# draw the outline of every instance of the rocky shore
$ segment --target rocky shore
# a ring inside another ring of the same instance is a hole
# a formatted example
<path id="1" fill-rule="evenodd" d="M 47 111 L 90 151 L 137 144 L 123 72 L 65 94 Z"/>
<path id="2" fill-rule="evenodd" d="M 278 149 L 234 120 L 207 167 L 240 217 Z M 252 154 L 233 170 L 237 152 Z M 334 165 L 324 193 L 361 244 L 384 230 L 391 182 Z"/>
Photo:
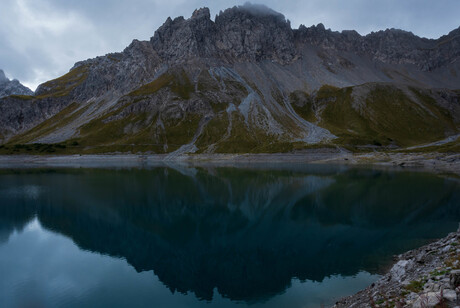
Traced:
<path id="1" fill-rule="evenodd" d="M 341 299 L 333 306 L 334 308 L 347 307 L 411 307 L 415 308 L 434 307 L 460 307 L 460 229 L 442 239 L 430 244 L 395 257 L 395 264 L 381 279 L 354 295 Z"/>

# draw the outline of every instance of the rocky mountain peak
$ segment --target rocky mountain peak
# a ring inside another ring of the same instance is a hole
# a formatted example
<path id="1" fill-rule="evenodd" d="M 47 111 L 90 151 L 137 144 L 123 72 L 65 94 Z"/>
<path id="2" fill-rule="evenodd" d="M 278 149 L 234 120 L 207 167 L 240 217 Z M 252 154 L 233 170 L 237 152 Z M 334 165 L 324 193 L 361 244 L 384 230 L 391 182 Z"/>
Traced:
<path id="1" fill-rule="evenodd" d="M 194 57 L 211 57 L 213 50 L 211 40 L 213 40 L 214 24 L 210 19 L 209 9 L 205 8 L 194 11 L 190 19 L 185 19 L 181 16 L 174 19 L 168 18 L 165 22 L 155 33 L 150 41 L 153 48 L 164 61 L 171 62 L 180 63 L 188 60 Z"/>
<path id="2" fill-rule="evenodd" d="M 450 43 L 454 43 L 456 48 L 460 46 L 460 27 L 457 28 L 451 31 L 446 35 L 444 35 L 437 39 L 438 44 Z"/>
<path id="3" fill-rule="evenodd" d="M 6 76 L 3 70 L 0 69 L 0 98 L 12 95 L 33 95 L 33 91 L 32 91 L 28 88 L 22 85 L 19 81 L 15 79 L 10 81 Z"/>
<path id="4" fill-rule="evenodd" d="M 429 42 L 430 40 L 418 37 L 411 32 L 398 29 L 393 28 L 374 32 L 369 33 L 371 34 L 366 35 L 366 38 L 373 40 L 377 40 L 381 42 L 385 42 L 387 44 L 408 44 L 417 45 L 413 47 L 417 47 L 421 44 Z"/>
<path id="5" fill-rule="evenodd" d="M 282 14 L 276 12 L 262 5 L 245 4 L 228 9 L 216 16 L 214 23 L 210 18 L 210 12 L 208 8 L 202 8 L 194 11 L 191 17 L 187 19 L 180 17 L 174 19 L 168 18 L 164 24 L 157 30 L 151 40 L 152 46 L 161 58 L 172 64 L 182 63 L 198 58 L 209 58 L 230 63 L 250 61 L 270 60 L 281 63 L 286 63 L 292 61 L 296 54 L 293 39 L 293 32 L 289 23 Z"/>
<path id="6" fill-rule="evenodd" d="M 316 27 L 317 30 L 321 31 L 325 31 L 326 30 L 324 25 L 321 23 L 319 23 Z"/>
<path id="7" fill-rule="evenodd" d="M 210 12 L 209 8 L 205 7 L 203 8 L 201 8 L 194 11 L 191 18 L 194 19 L 206 19 L 210 20 Z"/>
<path id="8" fill-rule="evenodd" d="M 219 13 L 216 17 L 215 21 L 218 26 L 225 27 L 229 24 L 234 24 L 240 28 L 249 28 L 253 31 L 255 28 L 264 27 L 273 30 L 284 32 L 292 35 L 292 31 L 290 23 L 283 14 L 277 12 L 263 5 L 247 3 L 241 6 L 235 6 Z"/>
<path id="9" fill-rule="evenodd" d="M 235 6 L 231 8 L 226 9 L 225 11 L 221 11 L 217 17 L 239 17 L 244 19 L 247 18 L 263 18 L 270 19 L 273 21 L 277 21 L 287 23 L 284 15 L 271 9 L 264 5 L 260 4 L 252 4 L 248 2 L 243 5 L 239 6 Z"/>

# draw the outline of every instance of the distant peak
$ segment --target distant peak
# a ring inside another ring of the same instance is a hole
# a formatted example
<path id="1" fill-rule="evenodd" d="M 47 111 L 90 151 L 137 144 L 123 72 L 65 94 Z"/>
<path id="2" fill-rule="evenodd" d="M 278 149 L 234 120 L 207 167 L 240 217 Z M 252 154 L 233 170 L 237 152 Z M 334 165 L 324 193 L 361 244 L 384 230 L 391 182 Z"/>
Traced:
<path id="1" fill-rule="evenodd" d="M 233 16 L 241 14 L 247 14 L 256 17 L 270 17 L 280 21 L 286 22 L 285 16 L 278 12 L 273 10 L 266 6 L 262 4 L 254 4 L 247 2 L 243 5 L 237 6 L 227 9 L 223 12 L 221 11 L 217 17 L 229 16 Z"/>
<path id="2" fill-rule="evenodd" d="M 388 30 L 388 28 L 384 31 L 387 32 L 398 33 L 402 34 L 406 34 L 415 35 L 412 32 L 396 28 L 389 28 Z"/>
<path id="3" fill-rule="evenodd" d="M 243 5 L 238 7 L 241 8 L 239 9 L 245 10 L 253 14 L 258 15 L 273 15 L 277 16 L 282 14 L 273 10 L 265 5 L 261 4 L 253 4 L 249 2 L 247 2 Z"/>
<path id="4" fill-rule="evenodd" d="M 397 35 L 402 36 L 400 35 L 407 36 L 411 36 L 415 37 L 415 36 L 412 32 L 400 29 L 394 28 L 388 28 L 384 30 L 380 30 L 376 32 L 372 32 L 369 34 L 380 35 Z"/>
<path id="5" fill-rule="evenodd" d="M 205 7 L 198 9 L 194 11 L 191 18 L 194 19 L 200 19 L 204 18 L 206 19 L 210 19 L 210 12 L 209 8 Z"/>
<path id="6" fill-rule="evenodd" d="M 16 79 L 14 79 L 10 81 L 5 75 L 4 71 L 0 69 L 0 98 L 2 98 L 11 95 L 31 95 L 35 94 L 28 88 L 24 86 Z"/>
<path id="7" fill-rule="evenodd" d="M 324 24 L 320 23 L 315 27 L 318 29 L 324 31 L 326 30 Z"/>

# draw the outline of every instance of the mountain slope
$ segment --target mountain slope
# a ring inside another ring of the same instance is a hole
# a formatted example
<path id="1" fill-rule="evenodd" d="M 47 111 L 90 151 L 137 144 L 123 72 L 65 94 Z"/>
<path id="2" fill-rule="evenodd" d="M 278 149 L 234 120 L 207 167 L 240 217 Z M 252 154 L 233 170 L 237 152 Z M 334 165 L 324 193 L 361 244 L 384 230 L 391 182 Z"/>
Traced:
<path id="1" fill-rule="evenodd" d="M 247 5 L 222 11 L 212 22 L 208 8 L 196 10 L 190 18 L 168 19 L 155 33 L 150 41 L 135 41 L 123 51 L 77 63 L 68 74 L 39 86 L 34 96 L 11 96 L 0 100 L 0 137 L 10 150 L 14 145 L 37 143 L 66 145 L 66 152 L 93 153 L 120 151 L 170 153 L 171 157 L 190 152 L 282 152 L 320 145 L 360 147 L 403 147 L 432 142 L 458 133 L 460 112 L 458 88 L 460 84 L 460 28 L 437 40 L 424 39 L 400 30 L 388 30 L 361 36 L 354 31 L 332 32 L 321 25 L 293 30 L 283 15 L 261 6 Z"/>

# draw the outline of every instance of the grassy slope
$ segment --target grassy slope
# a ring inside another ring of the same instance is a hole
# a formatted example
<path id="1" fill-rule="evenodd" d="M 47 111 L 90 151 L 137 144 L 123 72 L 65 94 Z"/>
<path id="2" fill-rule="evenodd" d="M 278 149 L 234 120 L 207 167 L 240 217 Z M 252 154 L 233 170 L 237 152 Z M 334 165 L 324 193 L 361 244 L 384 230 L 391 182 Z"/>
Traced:
<path id="1" fill-rule="evenodd" d="M 48 89 L 39 95 L 34 97 L 39 98 L 54 97 L 63 97 L 69 95 L 71 91 L 84 82 L 88 76 L 88 68 L 85 66 L 81 66 L 72 70 L 66 74 L 56 79 L 47 82 L 42 85 L 43 88 Z"/>
<path id="2" fill-rule="evenodd" d="M 189 100 L 195 89 L 184 72 L 179 72 L 175 74 L 165 74 L 150 83 L 144 85 L 128 94 L 125 98 L 128 102 L 118 109 L 111 112 L 100 118 L 91 121 L 80 129 L 80 136 L 77 140 L 84 153 L 119 152 L 143 152 L 166 153 L 176 150 L 182 145 L 191 141 L 198 127 L 201 117 L 198 113 L 188 113 L 182 118 L 162 120 L 164 128 L 157 124 L 158 114 L 146 111 L 131 113 L 127 116 L 117 117 L 125 108 L 156 95 L 160 90 L 165 89 L 173 93 L 173 100 L 181 101 Z"/>
<path id="3" fill-rule="evenodd" d="M 417 99 L 417 103 L 400 89 L 387 85 L 375 85 L 362 100 L 361 105 L 353 101 L 352 93 L 353 87 L 344 88 L 340 89 L 328 86 L 323 86 L 314 97 L 306 99 L 301 103 L 294 101 L 293 106 L 297 113 L 310 121 L 315 120 L 313 109 L 321 106 L 323 110 L 320 115 L 319 125 L 329 130 L 339 138 L 335 142 L 342 145 L 354 146 L 365 145 L 388 145 L 392 144 L 402 147 L 431 142 L 445 138 L 446 131 L 454 133 L 457 129 L 448 111 L 438 106 L 432 97 L 416 89 L 411 89 Z"/>
<path id="4" fill-rule="evenodd" d="M 234 81 L 225 81 L 225 91 L 219 81 L 214 80 L 205 70 L 197 78 L 198 82 L 196 89 L 185 72 L 180 71 L 163 75 L 154 81 L 142 86 L 128 94 L 124 99 L 126 103 L 102 117 L 93 120 L 80 128 L 80 137 L 55 145 L 24 145 L 69 123 L 84 112 L 75 102 L 56 115 L 25 133 L 15 137 L 6 145 L 0 147 L 0 153 L 64 153 L 145 152 L 168 153 L 191 141 L 203 119 L 204 113 L 199 110 L 189 110 L 180 117 L 165 119 L 158 113 L 150 111 L 132 112 L 125 116 L 120 116 L 124 109 L 143 101 L 149 101 L 161 91 L 166 91 L 173 104 L 180 103 L 186 106 L 192 106 L 194 100 L 198 99 L 207 103 L 214 114 L 195 143 L 201 153 L 211 148 L 215 153 L 265 153 L 286 152 L 313 147 L 339 145 L 348 147 L 353 150 L 362 145 L 395 145 L 403 147 L 444 139 L 446 131 L 453 132 L 457 131 L 449 112 L 441 108 L 430 95 L 419 89 L 409 89 L 414 94 L 409 97 L 403 90 L 387 85 L 374 85 L 359 104 L 352 99 L 353 87 L 339 89 L 331 86 L 323 86 L 314 96 L 298 91 L 289 96 L 294 109 L 303 118 L 329 130 L 338 137 L 331 145 L 317 145 L 309 146 L 301 142 L 289 142 L 248 125 L 241 114 L 234 111 L 229 114 L 226 110 L 230 103 L 237 106 L 248 93 L 242 85 Z M 46 83 L 54 89 L 41 95 L 67 95 L 87 77 L 86 68 L 82 67 L 72 71 L 60 78 Z M 458 150 L 459 146 L 456 142 L 442 146 L 444 150 Z M 279 115 L 272 115 L 289 130 L 294 128 L 278 119 Z M 215 93 L 223 90 L 227 96 L 221 97 Z M 24 97 L 21 99 L 34 99 L 38 98 Z"/>

